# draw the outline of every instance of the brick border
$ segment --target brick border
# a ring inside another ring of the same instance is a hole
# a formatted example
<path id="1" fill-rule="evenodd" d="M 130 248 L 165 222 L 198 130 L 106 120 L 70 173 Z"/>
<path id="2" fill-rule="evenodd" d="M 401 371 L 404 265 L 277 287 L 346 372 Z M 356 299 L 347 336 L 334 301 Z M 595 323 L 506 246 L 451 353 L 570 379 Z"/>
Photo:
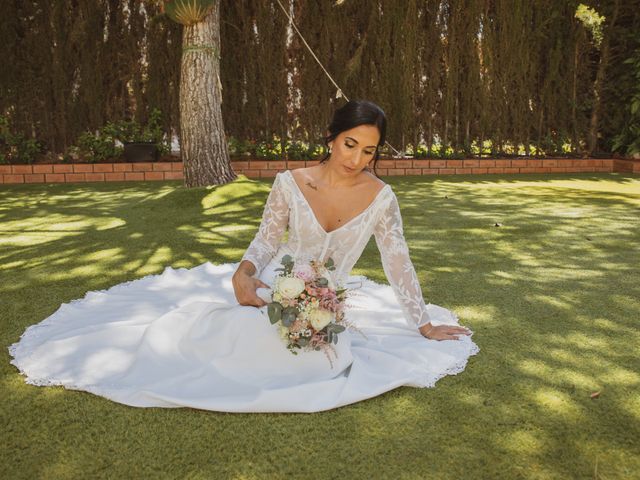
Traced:
<path id="1" fill-rule="evenodd" d="M 377 169 L 378 175 L 428 175 L 514 173 L 550 173 L 601 172 L 640 173 L 640 160 L 622 159 L 558 159 L 485 159 L 439 160 L 389 159 L 377 161 Z M 184 179 L 182 162 L 155 162 L 149 163 L 42 164 L 30 165 L 0 165 L 0 184 L 101 182 L 118 181 L 151 181 Z M 254 178 L 273 177 L 280 171 L 314 165 L 319 161 L 294 161 L 234 160 L 230 163 L 235 172 Z"/>

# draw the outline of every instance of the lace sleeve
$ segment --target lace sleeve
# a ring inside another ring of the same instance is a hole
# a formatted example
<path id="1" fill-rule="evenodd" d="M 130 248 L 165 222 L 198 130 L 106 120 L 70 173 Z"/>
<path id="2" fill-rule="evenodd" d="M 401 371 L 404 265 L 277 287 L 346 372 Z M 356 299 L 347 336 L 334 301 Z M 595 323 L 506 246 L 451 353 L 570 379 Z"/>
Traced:
<path id="1" fill-rule="evenodd" d="M 417 276 L 409 255 L 408 247 L 404 237 L 402 221 L 399 205 L 395 195 L 392 191 L 391 200 L 383 211 L 374 228 L 374 237 L 381 256 L 382 263 L 385 274 L 402 308 L 408 323 L 418 328 L 430 321 Z"/>
<path id="2" fill-rule="evenodd" d="M 266 265 L 276 253 L 280 242 L 288 224 L 289 212 L 289 205 L 287 196 L 286 187 L 282 179 L 282 174 L 278 173 L 275 178 L 270 192 L 266 201 L 261 222 L 257 233 L 245 252 L 241 260 L 247 260 L 254 264 L 257 276 Z"/>

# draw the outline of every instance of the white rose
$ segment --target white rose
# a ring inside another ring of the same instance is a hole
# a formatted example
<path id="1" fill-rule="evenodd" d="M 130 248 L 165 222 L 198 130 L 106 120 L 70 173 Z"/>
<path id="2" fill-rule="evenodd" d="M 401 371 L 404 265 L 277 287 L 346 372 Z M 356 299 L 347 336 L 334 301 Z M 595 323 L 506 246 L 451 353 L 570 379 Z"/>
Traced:
<path id="1" fill-rule="evenodd" d="M 309 313 L 307 318 L 313 327 L 318 331 L 322 329 L 332 321 L 334 316 L 332 312 L 322 309 L 314 309 Z"/>
<path id="2" fill-rule="evenodd" d="M 278 287 L 278 291 L 283 297 L 291 299 L 296 298 L 299 294 L 303 292 L 305 288 L 305 282 L 299 278 L 293 277 L 284 277 L 279 280 Z"/>

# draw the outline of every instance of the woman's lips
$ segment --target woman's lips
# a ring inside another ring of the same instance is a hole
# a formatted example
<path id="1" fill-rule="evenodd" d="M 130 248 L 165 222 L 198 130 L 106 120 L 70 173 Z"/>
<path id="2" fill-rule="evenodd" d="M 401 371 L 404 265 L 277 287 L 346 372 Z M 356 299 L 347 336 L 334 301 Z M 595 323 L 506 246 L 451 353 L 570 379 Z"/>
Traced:
<path id="1" fill-rule="evenodd" d="M 343 165 L 343 166 L 345 169 L 346 170 L 351 173 L 352 173 L 356 170 Z"/>

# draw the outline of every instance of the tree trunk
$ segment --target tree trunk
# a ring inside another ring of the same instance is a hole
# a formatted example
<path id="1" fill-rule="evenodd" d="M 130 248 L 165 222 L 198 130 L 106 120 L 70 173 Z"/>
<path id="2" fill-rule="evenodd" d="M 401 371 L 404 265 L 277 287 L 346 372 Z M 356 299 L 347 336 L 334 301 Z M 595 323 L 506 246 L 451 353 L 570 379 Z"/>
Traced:
<path id="1" fill-rule="evenodd" d="M 203 21 L 183 28 L 183 46 L 179 100 L 180 104 L 181 152 L 186 187 L 226 184 L 237 177 L 231 168 L 221 109 L 222 99 L 222 87 L 220 79 L 220 1 L 215 1 L 211 11 Z"/>

